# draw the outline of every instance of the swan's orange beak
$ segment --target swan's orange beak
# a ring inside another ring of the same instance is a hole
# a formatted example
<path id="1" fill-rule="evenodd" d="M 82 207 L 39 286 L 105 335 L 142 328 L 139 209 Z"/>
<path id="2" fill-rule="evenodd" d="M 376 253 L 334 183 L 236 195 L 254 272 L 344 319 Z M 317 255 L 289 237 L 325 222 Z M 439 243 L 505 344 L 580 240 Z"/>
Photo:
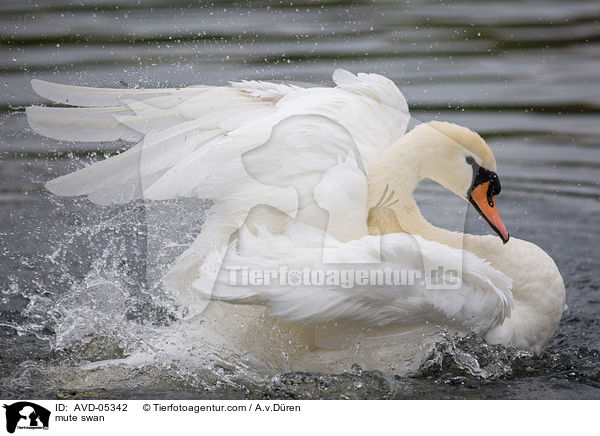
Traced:
<path id="1" fill-rule="evenodd" d="M 490 182 L 488 181 L 478 185 L 470 192 L 469 201 L 500 237 L 504 243 L 507 243 L 509 239 L 509 235 L 497 209 L 494 196 L 492 194 L 490 188 Z"/>

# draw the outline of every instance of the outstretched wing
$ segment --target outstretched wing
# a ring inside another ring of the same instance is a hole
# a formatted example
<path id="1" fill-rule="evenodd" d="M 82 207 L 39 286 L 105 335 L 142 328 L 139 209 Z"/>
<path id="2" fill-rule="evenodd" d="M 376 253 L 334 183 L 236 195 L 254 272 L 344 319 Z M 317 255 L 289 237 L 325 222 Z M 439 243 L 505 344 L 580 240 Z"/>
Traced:
<path id="1" fill-rule="evenodd" d="M 27 108 L 28 122 L 37 133 L 56 139 L 74 141 L 110 141 L 121 140 L 138 143 L 126 152 L 49 182 L 47 188 L 58 195 L 85 195 L 98 204 L 124 203 L 141 197 L 162 199 L 183 196 L 218 197 L 223 195 L 223 180 L 229 180 L 232 169 L 222 164 L 241 157 L 244 152 L 263 144 L 270 138 L 274 126 L 286 118 L 295 115 L 317 115 L 326 117 L 347 129 L 366 163 L 404 133 L 408 122 L 408 107 L 398 88 L 386 78 L 373 74 L 360 74 L 356 76 L 338 69 L 333 76 L 338 84 L 336 88 L 301 88 L 264 82 L 244 81 L 225 87 L 197 87 L 149 90 L 137 89 L 104 89 L 67 86 L 34 80 L 31 85 L 39 95 L 62 104 L 82 107 L 48 107 L 34 106 Z M 200 167 L 195 177 L 182 177 L 173 182 L 173 175 L 186 173 L 182 168 Z M 294 164 L 291 155 L 288 162 Z M 163 176 L 171 180 L 166 183 Z"/>
<path id="2" fill-rule="evenodd" d="M 294 188 L 308 183 L 315 188 L 315 181 L 331 169 L 344 172 L 348 177 L 325 177 L 336 183 L 335 187 L 322 185 L 318 189 L 318 203 L 332 204 L 343 195 L 351 198 L 358 185 L 366 183 L 364 172 L 374 158 L 405 133 L 409 117 L 406 101 L 392 81 L 375 74 L 354 74 L 338 69 L 333 77 L 337 87 L 302 88 L 264 82 L 244 81 L 225 87 L 196 87 L 148 90 L 136 89 L 98 89 L 53 84 L 36 80 L 31 83 L 38 94 L 55 102 L 78 107 L 28 107 L 27 114 L 30 125 L 37 133 L 53 138 L 72 141 L 126 141 L 136 143 L 130 149 L 113 157 L 48 182 L 46 186 L 53 193 L 70 196 L 85 195 L 92 201 L 103 205 L 128 202 L 140 198 L 159 200 L 181 197 L 211 198 L 214 203 L 198 239 L 177 261 L 165 279 L 173 285 L 184 287 L 197 275 L 199 267 L 208 251 L 227 242 L 230 235 L 242 224 L 250 209 L 257 204 L 268 204 L 289 214 L 297 213 L 298 201 Z M 333 168 L 348 160 L 348 153 L 353 154 L 356 167 Z M 351 215 L 357 208 L 352 202 L 343 202 Z M 252 175 L 248 171 L 248 161 L 253 165 Z"/>

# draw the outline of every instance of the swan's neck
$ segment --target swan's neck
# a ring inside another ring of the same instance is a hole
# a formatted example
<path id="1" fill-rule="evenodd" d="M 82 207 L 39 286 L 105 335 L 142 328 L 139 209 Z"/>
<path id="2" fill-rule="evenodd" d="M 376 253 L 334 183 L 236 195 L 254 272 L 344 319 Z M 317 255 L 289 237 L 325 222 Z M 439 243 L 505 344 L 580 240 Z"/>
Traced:
<path id="1" fill-rule="evenodd" d="M 377 220 L 377 233 L 388 233 L 403 232 L 420 235 L 425 238 L 455 247 L 461 247 L 465 235 L 434 226 L 423 217 L 414 198 L 413 193 L 419 182 L 425 178 L 435 178 L 434 174 L 427 174 L 428 163 L 435 159 L 435 149 L 427 146 L 415 146 L 406 141 L 401 140 L 388 149 L 378 161 L 373 164 L 369 170 L 368 181 L 369 181 L 368 206 L 373 215 L 380 215 Z M 397 201 L 388 208 L 375 208 L 387 188 L 388 193 L 393 191 L 394 195 L 390 202 Z"/>
<path id="2" fill-rule="evenodd" d="M 528 242 L 513 238 L 505 245 L 495 236 L 481 236 L 454 232 L 434 226 L 423 217 L 413 196 L 413 191 L 422 179 L 429 178 L 442 183 L 441 179 L 435 180 L 440 168 L 433 166 L 432 162 L 444 161 L 440 150 L 423 142 L 411 143 L 408 134 L 382 154 L 382 158 L 369 167 L 368 181 L 369 231 L 380 234 L 403 232 L 420 235 L 426 239 L 468 251 L 489 262 L 495 268 L 513 279 L 512 288 L 515 304 L 511 317 L 489 332 L 486 337 L 489 342 L 524 347 L 539 354 L 551 337 L 561 317 L 565 299 L 564 284 L 556 266 L 550 257 L 538 247 Z M 378 206 L 383 193 L 394 191 L 394 198 Z"/>

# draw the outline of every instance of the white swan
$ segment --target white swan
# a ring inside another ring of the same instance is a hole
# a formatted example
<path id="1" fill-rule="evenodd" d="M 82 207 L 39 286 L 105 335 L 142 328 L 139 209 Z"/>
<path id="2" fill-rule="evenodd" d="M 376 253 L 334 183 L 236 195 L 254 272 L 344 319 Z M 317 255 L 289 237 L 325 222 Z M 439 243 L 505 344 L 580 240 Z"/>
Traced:
<path id="1" fill-rule="evenodd" d="M 201 315 L 207 322 L 202 340 L 223 344 L 231 353 L 251 355 L 255 362 L 281 369 L 330 370 L 348 369 L 355 362 L 366 368 L 409 372 L 417 366 L 443 327 L 452 331 L 480 333 L 489 343 L 517 346 L 539 354 L 550 339 L 562 315 L 565 297 L 564 283 L 553 260 L 536 245 L 510 237 L 497 211 L 494 196 L 501 191 L 494 156 L 481 137 L 467 128 L 440 122 L 423 123 L 405 135 L 409 117 L 406 101 L 392 81 L 375 74 L 353 74 L 336 69 L 333 88 L 303 88 L 248 80 L 225 87 L 197 87 L 147 90 L 82 88 L 32 80 L 33 89 L 41 96 L 76 108 L 28 107 L 27 114 L 31 128 L 44 136 L 71 141 L 130 141 L 138 143 L 124 153 L 48 182 L 46 188 L 59 195 L 84 195 L 97 204 L 123 203 L 139 198 L 158 200 L 180 197 L 210 198 L 215 202 L 195 243 L 175 261 L 163 282 L 183 298 L 198 297 L 213 300 Z M 471 203 L 500 236 L 474 236 L 437 228 L 423 218 L 411 193 L 423 178 L 430 178 Z M 380 270 L 425 271 L 441 271 L 460 271 L 460 277 L 444 276 L 444 286 L 434 288 L 428 280 L 374 285 L 354 276 L 351 283 L 340 284 L 340 274 L 361 269 L 381 278 Z M 309 271 L 303 282 L 266 284 L 264 274 L 250 284 L 240 275 L 247 270 L 273 271 Z M 306 283 L 311 271 L 331 273 L 331 282 Z"/>

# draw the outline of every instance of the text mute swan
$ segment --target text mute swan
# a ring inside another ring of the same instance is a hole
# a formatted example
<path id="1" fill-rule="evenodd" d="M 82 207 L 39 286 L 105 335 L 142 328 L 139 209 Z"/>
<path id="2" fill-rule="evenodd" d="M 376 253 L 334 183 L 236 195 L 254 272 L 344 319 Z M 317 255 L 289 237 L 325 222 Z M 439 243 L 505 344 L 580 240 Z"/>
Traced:
<path id="1" fill-rule="evenodd" d="M 335 88 L 306 88 L 246 80 L 227 87 L 204 86 L 172 89 L 102 89 L 66 86 L 35 80 L 31 82 L 38 95 L 72 107 L 51 108 L 35 106 L 27 108 L 28 122 L 36 132 L 52 138 L 75 141 L 128 141 L 136 144 L 123 153 L 46 183 L 49 190 L 59 195 L 84 195 L 101 206 L 141 199 L 162 200 L 183 197 L 211 198 L 214 202 L 197 241 L 176 260 L 163 282 L 183 299 L 196 298 L 210 302 L 201 315 L 207 322 L 203 340 L 225 343 L 232 353 L 252 355 L 257 362 L 280 369 L 340 371 L 358 362 L 363 368 L 409 372 L 417 366 L 443 327 L 455 332 L 478 332 L 491 344 L 510 345 L 541 353 L 559 323 L 565 300 L 564 283 L 552 259 L 536 245 L 509 236 L 494 199 L 501 190 L 494 155 L 480 136 L 465 127 L 439 122 L 421 124 L 405 135 L 409 117 L 406 101 L 392 81 L 375 74 L 354 74 L 338 69 L 334 74 Z M 416 186 L 423 178 L 430 178 L 472 204 L 500 237 L 462 234 L 433 226 L 422 216 L 412 195 Z M 442 271 L 442 286 L 433 286 L 431 271 Z"/>

